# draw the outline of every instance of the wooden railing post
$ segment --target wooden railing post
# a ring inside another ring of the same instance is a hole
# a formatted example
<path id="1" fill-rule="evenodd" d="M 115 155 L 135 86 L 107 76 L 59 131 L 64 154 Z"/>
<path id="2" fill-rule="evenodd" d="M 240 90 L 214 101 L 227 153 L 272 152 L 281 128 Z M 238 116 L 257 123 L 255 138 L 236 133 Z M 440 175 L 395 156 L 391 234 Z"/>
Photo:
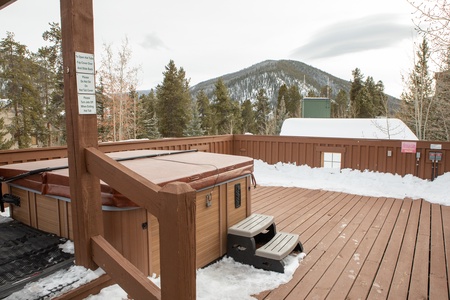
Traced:
<path id="1" fill-rule="evenodd" d="M 76 264 L 93 269 L 98 268 L 92 259 L 90 237 L 103 234 L 102 209 L 100 199 L 100 180 L 86 171 L 84 149 L 88 147 L 98 148 L 97 116 L 95 112 L 88 114 L 80 112 L 78 99 L 79 85 L 77 78 L 75 52 L 81 52 L 93 55 L 94 51 L 93 8 L 92 0 L 60 0 L 61 12 L 61 20 L 62 42 L 64 69 L 64 85 L 65 113 L 67 128 L 68 159 L 73 231 Z M 93 79 L 93 74 L 89 74 L 89 78 Z"/>
<path id="2" fill-rule="evenodd" d="M 196 192 L 188 184 L 179 182 L 166 184 L 159 192 L 162 200 L 159 220 L 161 280 L 161 295 L 163 300 L 184 299 L 196 300 L 196 225 L 195 227 L 196 209 L 195 202 Z"/>

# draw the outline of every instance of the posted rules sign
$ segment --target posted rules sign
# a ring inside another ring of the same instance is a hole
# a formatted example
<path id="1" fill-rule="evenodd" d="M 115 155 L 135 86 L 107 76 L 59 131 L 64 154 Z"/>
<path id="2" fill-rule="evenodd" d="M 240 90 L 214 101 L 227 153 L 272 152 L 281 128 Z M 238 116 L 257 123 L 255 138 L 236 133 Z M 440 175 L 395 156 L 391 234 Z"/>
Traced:
<path id="1" fill-rule="evenodd" d="M 77 83 L 78 103 L 79 114 L 96 114 L 95 80 L 94 54 L 78 52 L 75 52 L 76 72 Z"/>

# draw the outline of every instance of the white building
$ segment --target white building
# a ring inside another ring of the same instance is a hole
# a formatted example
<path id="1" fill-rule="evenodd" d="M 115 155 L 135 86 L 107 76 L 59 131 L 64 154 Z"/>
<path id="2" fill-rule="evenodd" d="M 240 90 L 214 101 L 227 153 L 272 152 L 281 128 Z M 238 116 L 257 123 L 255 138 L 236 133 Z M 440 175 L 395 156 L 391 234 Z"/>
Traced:
<path id="1" fill-rule="evenodd" d="M 418 140 L 417 136 L 409 129 L 404 122 L 396 118 L 357 119 L 320 118 L 289 118 L 284 121 L 279 135 L 286 136 L 322 137 L 337 138 L 372 139 L 410 140 Z"/>

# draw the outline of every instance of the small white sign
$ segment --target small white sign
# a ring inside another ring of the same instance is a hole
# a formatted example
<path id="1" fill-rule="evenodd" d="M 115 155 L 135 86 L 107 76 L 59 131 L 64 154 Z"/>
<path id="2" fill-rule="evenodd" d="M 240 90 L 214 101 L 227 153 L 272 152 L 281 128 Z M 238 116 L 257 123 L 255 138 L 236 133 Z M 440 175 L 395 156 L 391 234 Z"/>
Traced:
<path id="1" fill-rule="evenodd" d="M 435 150 L 441 150 L 442 148 L 442 144 L 430 144 L 430 149 Z"/>
<path id="2" fill-rule="evenodd" d="M 75 52 L 76 73 L 80 73 L 95 74 L 94 59 L 94 54 L 85 53 L 79 52 Z"/>
<path id="3" fill-rule="evenodd" d="M 77 73 L 76 75 L 77 79 L 77 92 L 80 94 L 95 94 L 95 80 L 94 75 Z"/>
<path id="4" fill-rule="evenodd" d="M 96 114 L 96 99 L 95 95 L 80 95 L 82 94 L 78 95 L 78 102 L 79 114 Z"/>

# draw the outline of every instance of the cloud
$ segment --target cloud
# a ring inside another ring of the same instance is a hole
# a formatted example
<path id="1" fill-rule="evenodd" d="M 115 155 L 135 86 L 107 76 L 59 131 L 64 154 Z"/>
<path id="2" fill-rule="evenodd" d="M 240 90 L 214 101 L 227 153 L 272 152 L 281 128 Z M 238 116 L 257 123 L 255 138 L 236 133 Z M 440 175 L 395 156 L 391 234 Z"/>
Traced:
<path id="1" fill-rule="evenodd" d="M 294 50 L 291 56 L 296 57 L 313 59 L 334 57 L 341 55 L 369 50 L 385 48 L 393 45 L 404 39 L 411 37 L 412 31 L 412 27 L 398 22 L 398 17 L 393 14 L 380 14 L 363 18 L 336 23 L 328 26 L 318 31 L 308 43 Z"/>
<path id="2" fill-rule="evenodd" d="M 154 31 L 153 33 L 149 34 L 146 34 L 144 39 L 140 44 L 143 48 L 148 49 L 152 49 L 156 50 L 161 49 L 169 49 L 164 43 L 157 35 Z"/>

